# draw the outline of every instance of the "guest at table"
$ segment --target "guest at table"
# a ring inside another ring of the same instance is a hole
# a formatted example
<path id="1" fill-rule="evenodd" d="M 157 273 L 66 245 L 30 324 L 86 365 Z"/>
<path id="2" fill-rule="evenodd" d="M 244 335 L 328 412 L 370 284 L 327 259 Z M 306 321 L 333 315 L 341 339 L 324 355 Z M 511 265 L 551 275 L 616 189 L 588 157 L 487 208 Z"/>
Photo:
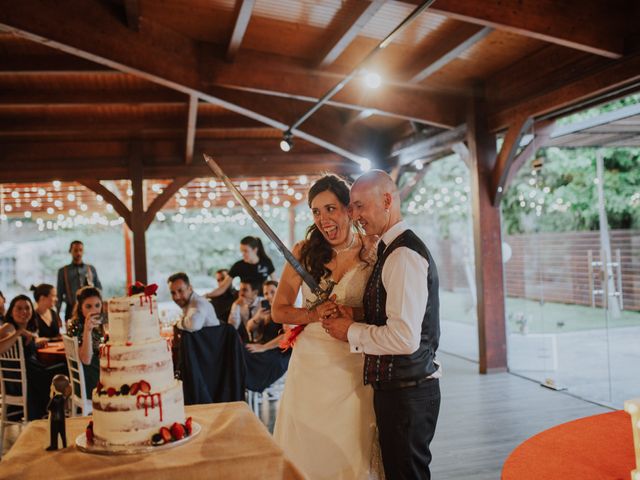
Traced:
<path id="1" fill-rule="evenodd" d="M 206 294 L 205 297 L 209 298 L 219 320 L 227 323 L 232 304 L 238 298 L 238 291 L 233 287 L 228 269 L 221 269 L 216 272 L 216 279 L 218 286 L 227 285 L 229 286 L 220 294 L 214 295 L 217 289 Z"/>
<path id="2" fill-rule="evenodd" d="M 49 390 L 52 378 L 57 374 L 66 374 L 66 366 L 62 363 L 50 366 L 43 365 L 37 358 L 37 348 L 47 343 L 37 339 L 37 335 L 27 329 L 27 325 L 34 320 L 34 309 L 31 300 L 25 295 L 17 295 L 11 302 L 6 317 L 6 323 L 10 325 L 4 332 L 9 338 L 1 348 L 7 350 L 17 341 L 22 341 L 27 375 L 27 398 L 28 420 L 40 419 L 47 413 L 46 409 L 49 399 Z M 14 395 L 22 395 L 20 383 L 7 382 L 5 386 L 8 393 Z M 9 374 L 15 374 L 17 379 L 18 372 L 5 372 Z"/>
<path id="3" fill-rule="evenodd" d="M 91 398 L 91 393 L 98 383 L 99 377 L 99 347 L 104 337 L 104 316 L 102 312 L 103 303 L 100 290 L 94 287 L 85 286 L 76 292 L 77 302 L 72 316 L 67 325 L 67 335 L 71 337 L 77 337 L 79 345 L 79 357 L 83 367 L 87 397 Z"/>
<path id="4" fill-rule="evenodd" d="M 183 272 L 179 272 L 172 275 L 168 278 L 168 285 L 173 300 L 182 310 L 182 314 L 176 325 L 178 329 L 192 332 L 197 331 L 205 327 L 221 325 L 212 305 L 203 297 L 194 292 L 187 274 Z"/>
<path id="5" fill-rule="evenodd" d="M 281 333 L 282 325 L 272 321 L 271 314 L 271 304 L 275 296 L 278 284 L 278 282 L 273 280 L 269 280 L 263 283 L 262 290 L 263 296 L 259 307 L 251 318 L 247 322 L 246 328 L 252 341 L 247 345 L 247 349 L 252 352 L 260 352 L 277 348 L 284 335 Z"/>
<path id="6" fill-rule="evenodd" d="M 59 295 L 57 303 L 57 309 L 60 313 L 63 302 L 65 305 L 65 320 L 70 319 L 72 315 L 74 306 L 76 302 L 76 294 L 79 289 L 84 286 L 96 287 L 102 290 L 102 286 L 95 267 L 83 262 L 84 246 L 80 240 L 75 240 L 70 243 L 69 252 L 72 258 L 72 262 L 58 270 L 57 285 L 57 292 Z"/>
<path id="7" fill-rule="evenodd" d="M 6 300 L 1 290 L 0 292 L 0 326 L 3 322 L 4 324 L 4 319 L 6 311 L 5 306 Z"/>
<path id="8" fill-rule="evenodd" d="M 34 315 L 34 322 L 29 329 L 37 333 L 39 337 L 48 341 L 59 341 L 63 338 L 60 333 L 61 320 L 58 314 L 53 308 L 57 302 L 57 295 L 56 288 L 52 285 L 43 283 L 37 286 L 32 285 L 30 289 L 33 293 L 33 296 L 36 303 Z"/>
<path id="9" fill-rule="evenodd" d="M 253 342 L 246 344 L 245 360 L 247 367 L 247 388 L 253 391 L 261 392 L 287 372 L 292 349 L 282 352 L 279 347 L 280 342 L 285 338 L 282 332 L 282 325 L 274 322 L 271 318 L 271 307 L 278 285 L 276 281 L 269 280 L 264 283 L 262 287 L 264 298 L 253 317 L 247 323 L 247 329 Z"/>
<path id="10" fill-rule="evenodd" d="M 209 298 L 214 298 L 224 293 L 232 283 L 234 278 L 239 277 L 242 282 L 253 282 L 260 285 L 265 281 L 269 279 L 276 280 L 272 277 L 275 269 L 271 260 L 265 251 L 261 240 L 257 237 L 247 236 L 240 241 L 240 250 L 242 255 L 242 259 L 232 265 L 228 275 L 216 289 L 206 295 Z"/>
<path id="11" fill-rule="evenodd" d="M 252 341 L 247 326 L 248 322 L 257 315 L 260 309 L 263 298 L 259 295 L 261 284 L 254 281 L 241 281 L 239 288 L 239 295 L 237 300 L 233 303 L 229 317 L 228 322 L 235 327 L 244 343 L 249 343 Z"/>

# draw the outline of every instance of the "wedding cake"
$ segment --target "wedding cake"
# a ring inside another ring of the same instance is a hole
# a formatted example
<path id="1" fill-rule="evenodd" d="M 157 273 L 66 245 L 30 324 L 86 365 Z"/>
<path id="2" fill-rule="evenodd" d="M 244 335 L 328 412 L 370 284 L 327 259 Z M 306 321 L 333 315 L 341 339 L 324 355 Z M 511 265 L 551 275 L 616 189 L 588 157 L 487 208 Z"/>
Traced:
<path id="1" fill-rule="evenodd" d="M 181 439 L 191 433 L 191 419 L 185 419 L 182 383 L 174 378 L 170 344 L 161 335 L 155 295 L 147 291 L 129 296 L 111 299 L 108 304 L 109 318 L 108 340 L 100 346 L 100 381 L 92 393 L 93 420 L 86 429 L 87 441 L 103 446 L 158 445 Z"/>

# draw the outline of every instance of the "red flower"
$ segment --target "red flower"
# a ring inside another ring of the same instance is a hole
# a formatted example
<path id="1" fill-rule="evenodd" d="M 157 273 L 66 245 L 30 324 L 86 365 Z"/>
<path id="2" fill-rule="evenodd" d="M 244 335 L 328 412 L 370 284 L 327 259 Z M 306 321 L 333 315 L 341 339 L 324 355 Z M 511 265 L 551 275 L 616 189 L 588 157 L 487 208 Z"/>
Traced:
<path id="1" fill-rule="evenodd" d="M 280 342 L 279 346 L 282 351 L 286 351 L 294 346 L 297 337 L 304 329 L 306 325 L 297 325 L 286 332 L 284 339 Z"/>
<path id="2" fill-rule="evenodd" d="M 154 283 L 155 284 L 151 284 L 144 287 L 144 294 L 147 296 L 155 295 L 157 291 L 158 287 L 158 285 Z"/>
<path id="3" fill-rule="evenodd" d="M 157 284 L 144 285 L 141 281 L 137 281 L 129 287 L 129 296 L 133 296 L 133 295 L 141 293 L 146 296 L 150 296 L 156 294 L 158 288 Z"/>

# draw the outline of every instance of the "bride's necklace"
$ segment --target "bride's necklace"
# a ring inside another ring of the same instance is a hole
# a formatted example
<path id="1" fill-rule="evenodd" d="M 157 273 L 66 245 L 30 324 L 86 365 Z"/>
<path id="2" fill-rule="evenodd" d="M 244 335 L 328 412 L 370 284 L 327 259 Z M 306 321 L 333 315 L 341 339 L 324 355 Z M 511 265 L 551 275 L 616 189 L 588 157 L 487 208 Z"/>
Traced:
<path id="1" fill-rule="evenodd" d="M 337 248 L 332 247 L 332 249 L 335 253 L 337 255 L 342 252 L 346 250 L 349 250 L 353 245 L 355 241 L 355 234 L 352 234 L 351 236 L 351 240 L 347 246 L 340 249 L 335 249 Z"/>

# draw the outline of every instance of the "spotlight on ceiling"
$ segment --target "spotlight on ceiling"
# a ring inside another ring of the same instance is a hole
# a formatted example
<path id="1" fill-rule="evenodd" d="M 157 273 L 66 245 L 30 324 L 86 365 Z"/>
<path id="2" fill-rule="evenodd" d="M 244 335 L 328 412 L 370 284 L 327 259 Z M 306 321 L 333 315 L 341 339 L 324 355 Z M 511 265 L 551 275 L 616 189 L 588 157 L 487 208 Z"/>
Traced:
<path id="1" fill-rule="evenodd" d="M 380 87 L 382 80 L 381 76 L 377 73 L 373 72 L 367 72 L 364 79 L 365 81 L 366 86 L 373 89 Z"/>
<path id="2" fill-rule="evenodd" d="M 283 137 L 280 143 L 280 147 L 282 151 L 287 152 L 289 152 L 293 147 L 292 135 L 290 131 L 286 131 L 285 133 L 284 131 Z"/>

